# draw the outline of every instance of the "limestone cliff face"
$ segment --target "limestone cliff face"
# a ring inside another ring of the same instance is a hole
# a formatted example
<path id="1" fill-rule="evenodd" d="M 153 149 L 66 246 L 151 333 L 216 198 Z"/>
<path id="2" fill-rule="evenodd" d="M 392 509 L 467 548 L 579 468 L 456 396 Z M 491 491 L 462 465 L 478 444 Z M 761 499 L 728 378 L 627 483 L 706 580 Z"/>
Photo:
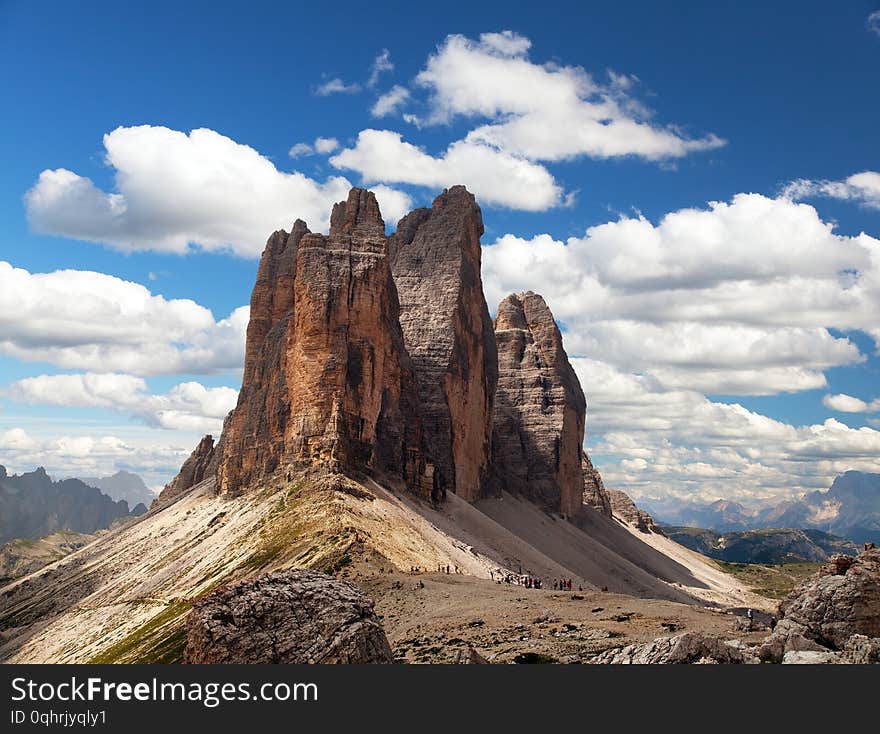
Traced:
<path id="1" fill-rule="evenodd" d="M 563 348 L 561 334 L 543 297 L 531 292 L 509 295 L 499 306 L 495 323 L 499 365 L 498 389 L 496 394 L 493 444 L 494 467 L 502 488 L 525 495 L 546 507 L 570 517 L 579 511 L 583 502 L 584 480 L 582 465 L 586 401 L 578 380 Z"/>
<path id="2" fill-rule="evenodd" d="M 422 491 L 426 461 L 415 377 L 400 328 L 398 300 L 388 261 L 384 225 L 373 193 L 353 188 L 347 200 L 333 207 L 329 236 L 311 233 L 298 221 L 290 235 L 275 232 L 266 246 L 253 294 L 243 384 L 237 407 L 226 420 L 218 477 L 220 492 L 238 492 L 255 479 L 281 468 L 318 464 L 336 470 L 375 468 L 402 477 L 410 488 Z"/>
<path id="3" fill-rule="evenodd" d="M 633 525 L 642 532 L 647 533 L 653 533 L 663 535 L 662 530 L 658 527 L 650 514 L 638 507 L 626 493 L 620 490 L 611 490 L 608 494 L 611 502 L 613 513 L 620 518 Z"/>
<path id="4" fill-rule="evenodd" d="M 474 198 L 463 186 L 455 186 L 435 198 L 431 209 L 417 209 L 399 221 L 397 233 L 389 237 L 392 270 L 400 302 L 400 321 L 407 349 L 415 369 L 427 444 L 434 463 L 434 482 L 440 496 L 451 490 L 471 502 L 486 494 L 490 475 L 492 424 L 498 368 L 493 326 L 482 290 L 480 238 L 483 232 L 482 213 Z"/>
<path id="5" fill-rule="evenodd" d="M 177 476 L 167 484 L 153 503 L 154 506 L 159 505 L 171 500 L 215 473 L 217 466 L 217 458 L 213 436 L 209 434 L 202 438 L 200 442 L 182 466 Z"/>
<path id="6" fill-rule="evenodd" d="M 227 491 L 240 488 L 255 478 L 272 472 L 280 466 L 284 450 L 284 437 L 290 415 L 290 406 L 286 381 L 283 377 L 287 364 L 287 345 L 294 308 L 294 288 L 299 242 L 309 231 L 303 220 L 296 220 L 290 234 L 281 229 L 270 236 L 262 255 L 251 299 L 243 378 L 236 408 L 226 417 L 221 440 L 217 447 L 218 459 L 218 486 Z"/>
<path id="7" fill-rule="evenodd" d="M 604 485 L 601 475 L 593 465 L 585 450 L 583 454 L 582 468 L 584 483 L 584 490 L 583 499 L 584 503 L 592 507 L 599 512 L 609 518 L 612 516 L 612 502 L 609 494 Z"/>

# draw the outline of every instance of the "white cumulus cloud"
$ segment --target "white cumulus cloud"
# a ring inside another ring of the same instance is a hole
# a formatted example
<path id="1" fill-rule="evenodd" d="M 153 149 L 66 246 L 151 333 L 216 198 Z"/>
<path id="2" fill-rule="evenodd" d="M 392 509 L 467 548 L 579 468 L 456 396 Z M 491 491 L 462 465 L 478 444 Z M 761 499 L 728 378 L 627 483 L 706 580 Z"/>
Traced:
<path id="1" fill-rule="evenodd" d="M 562 204 L 564 200 L 563 191 L 549 172 L 542 166 L 478 143 L 459 141 L 449 146 L 442 156 L 434 157 L 412 144 L 403 140 L 401 134 L 388 130 L 367 129 L 360 132 L 354 147 L 343 150 L 329 160 L 335 167 L 356 170 L 366 183 L 381 182 L 413 184 L 437 189 L 463 183 L 484 203 L 494 204 L 523 210 L 540 211 Z"/>
<path id="2" fill-rule="evenodd" d="M 849 469 L 877 472 L 880 467 L 880 432 L 869 427 L 851 428 L 831 418 L 820 424 L 795 426 L 747 409 L 739 404 L 714 401 L 694 389 L 668 389 L 650 376 L 623 371 L 599 359 L 574 358 L 572 362 L 588 398 L 587 434 L 593 444 L 592 453 L 608 486 L 627 489 L 635 498 L 678 497 L 682 499 L 733 499 L 750 503 L 791 498 L 805 491 L 828 487 L 835 476 Z"/>
<path id="3" fill-rule="evenodd" d="M 408 89 L 400 85 L 395 85 L 391 89 L 380 96 L 371 109 L 372 116 L 381 118 L 394 114 L 405 104 L 410 97 L 410 93 Z"/>
<path id="4" fill-rule="evenodd" d="M 872 209 L 880 209 L 880 173 L 873 171 L 863 171 L 839 181 L 823 180 L 798 179 L 787 184 L 783 189 L 783 196 L 796 200 L 809 198 L 826 197 L 854 201 Z"/>
<path id="5" fill-rule="evenodd" d="M 280 172 L 270 160 L 251 148 L 209 129 L 197 129 L 188 133 L 146 125 L 135 127 L 121 127 L 104 136 L 107 164 L 115 170 L 115 192 L 104 192 L 90 180 L 64 168 L 44 170 L 25 197 L 28 218 L 34 231 L 108 244 L 121 250 L 151 250 L 184 254 L 194 244 L 206 250 L 222 250 L 248 257 L 258 257 L 270 232 L 289 227 L 297 217 L 306 220 L 314 231 L 326 230 L 333 203 L 345 199 L 352 184 L 342 176 L 330 177 L 322 184 L 298 172 Z M 336 148 L 332 138 L 320 138 L 310 147 L 327 153 Z M 401 215 L 380 198 L 390 214 Z M 294 145 L 293 154 L 300 155 L 305 150 Z"/>
<path id="6" fill-rule="evenodd" d="M 375 58 L 371 68 L 370 76 L 367 82 L 367 86 L 371 88 L 377 84 L 382 74 L 394 70 L 394 65 L 390 57 L 390 51 L 386 48 L 381 51 L 379 55 Z"/>
<path id="7" fill-rule="evenodd" d="M 62 368 L 98 371 L 116 370 L 138 375 L 163 374 L 205 374 L 240 369 L 243 361 L 245 335 L 249 312 L 248 307 L 240 307 L 221 320 L 215 320 L 210 310 L 189 299 L 168 299 L 152 293 L 142 285 L 93 271 L 63 270 L 46 273 L 32 273 L 0 260 L 0 353 L 28 361 L 48 362 Z"/>
<path id="8" fill-rule="evenodd" d="M 656 225 L 643 217 L 630 217 L 589 228 L 583 236 L 561 241 L 544 234 L 527 240 L 507 234 L 483 249 L 483 280 L 491 309 L 508 293 L 531 289 L 543 293 L 556 317 L 564 324 L 568 353 L 603 359 L 623 370 L 648 374 L 668 389 L 687 388 L 717 394 L 763 395 L 825 387 L 827 368 L 863 361 L 856 343 L 831 331 L 865 330 L 880 344 L 876 315 L 880 310 L 880 241 L 864 234 L 856 237 L 838 236 L 811 206 L 754 194 L 739 194 L 729 202 L 714 202 L 704 209 L 684 209 L 666 215 Z"/>
<path id="9" fill-rule="evenodd" d="M 477 42 L 462 35 L 449 35 L 416 78 L 418 84 L 429 89 L 431 93 L 429 123 L 445 123 L 457 117 L 489 119 L 488 123 L 473 129 L 466 138 L 535 160 L 555 161 L 582 156 L 600 158 L 633 155 L 652 160 L 681 157 L 693 152 L 721 147 L 725 142 L 713 133 L 696 139 L 684 135 L 677 127 L 652 124 L 633 113 L 646 111 L 641 105 L 631 105 L 624 86 L 631 86 L 632 77 L 613 75 L 610 84 L 599 83 L 581 67 L 534 62 L 527 56 L 532 43 L 529 39 L 509 31 L 483 34 Z"/>
<path id="10" fill-rule="evenodd" d="M 319 96 L 327 96 L 335 94 L 352 94 L 360 91 L 360 85 L 356 83 L 347 83 L 340 78 L 333 78 L 317 86 L 314 93 Z"/>
<path id="11" fill-rule="evenodd" d="M 222 427 L 222 420 L 235 405 L 237 398 L 237 390 L 227 387 L 208 388 L 197 382 L 191 381 L 177 384 L 164 395 L 149 394 L 147 383 L 143 378 L 119 373 L 86 373 L 78 374 L 40 375 L 13 382 L 4 392 L 14 400 L 28 403 L 72 407 L 97 407 L 134 415 L 152 427 L 196 431 L 206 433 L 219 433 Z"/>
<path id="12" fill-rule="evenodd" d="M 823 397 L 823 404 L 830 409 L 838 412 L 853 413 L 857 413 L 880 412 L 880 398 L 867 402 L 856 397 L 845 394 L 828 394 Z"/>
<path id="13" fill-rule="evenodd" d="M 34 431 L 16 427 L 0 432 L 0 460 L 10 473 L 24 473 L 42 465 L 55 478 L 108 475 L 122 469 L 139 473 L 153 489 L 158 489 L 176 473 L 199 439 L 196 434 L 173 435 L 173 442 L 158 442 L 154 430 L 123 431 L 124 435 L 93 434 L 71 431 L 62 435 L 46 435 L 44 431 Z"/>

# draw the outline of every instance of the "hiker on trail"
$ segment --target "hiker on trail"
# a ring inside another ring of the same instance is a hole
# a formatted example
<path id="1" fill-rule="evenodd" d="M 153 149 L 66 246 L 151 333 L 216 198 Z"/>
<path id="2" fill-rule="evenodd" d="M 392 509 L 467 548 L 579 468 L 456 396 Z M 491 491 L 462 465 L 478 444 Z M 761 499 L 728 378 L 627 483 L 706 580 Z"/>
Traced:
<path id="1" fill-rule="evenodd" d="M 749 630 L 753 629 L 752 628 L 753 622 L 753 610 L 750 608 L 748 608 L 747 613 L 748 622 Z"/>

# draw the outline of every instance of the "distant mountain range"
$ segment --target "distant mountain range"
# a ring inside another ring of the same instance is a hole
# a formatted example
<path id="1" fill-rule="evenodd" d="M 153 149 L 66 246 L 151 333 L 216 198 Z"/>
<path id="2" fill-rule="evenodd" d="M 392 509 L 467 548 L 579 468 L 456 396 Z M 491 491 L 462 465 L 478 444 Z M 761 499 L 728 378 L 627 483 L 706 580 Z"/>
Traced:
<path id="1" fill-rule="evenodd" d="M 110 526 L 118 518 L 141 514 L 147 510 L 146 505 L 140 504 L 130 511 L 128 503 L 124 500 L 115 501 L 96 488 L 76 479 L 53 481 L 42 467 L 32 472 L 9 476 L 4 466 L 0 466 L 0 544 L 18 538 L 40 538 L 60 530 L 70 530 L 81 533 L 91 533 Z"/>
<path id="2" fill-rule="evenodd" d="M 98 488 L 105 494 L 115 501 L 125 500 L 130 508 L 134 508 L 139 504 L 149 507 L 157 495 L 148 488 L 141 477 L 136 474 L 121 470 L 110 476 L 104 477 L 77 477 L 80 481 L 92 487 Z"/>
<path id="3" fill-rule="evenodd" d="M 660 500 L 644 499 L 639 503 L 663 525 L 705 528 L 724 533 L 734 531 L 776 528 L 816 529 L 842 537 L 860 544 L 866 542 L 880 543 L 880 474 L 848 471 L 836 478 L 829 490 L 806 493 L 801 499 L 788 501 L 766 508 L 749 508 L 737 502 L 721 500 L 710 503 L 684 502 L 671 498 Z"/>
<path id="4" fill-rule="evenodd" d="M 46 565 L 55 561 L 82 547 L 95 539 L 97 535 L 79 533 L 67 530 L 62 530 L 40 539 L 20 538 L 0 546 L 0 582 L 32 573 Z"/>
<path id="5" fill-rule="evenodd" d="M 859 547 L 853 542 L 815 529 L 764 529 L 722 533 L 711 530 L 689 527 L 664 527 L 663 532 L 676 542 L 709 557 L 728 562 L 774 564 L 801 562 L 823 562 L 836 553 L 856 555 Z"/>

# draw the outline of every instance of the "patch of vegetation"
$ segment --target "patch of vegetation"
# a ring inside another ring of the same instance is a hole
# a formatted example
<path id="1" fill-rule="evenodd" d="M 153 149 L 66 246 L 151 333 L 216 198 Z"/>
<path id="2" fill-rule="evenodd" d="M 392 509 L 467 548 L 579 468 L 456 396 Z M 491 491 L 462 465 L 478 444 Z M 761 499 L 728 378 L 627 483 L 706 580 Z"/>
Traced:
<path id="1" fill-rule="evenodd" d="M 558 662 L 557 659 L 545 654 L 536 652 L 526 652 L 518 654 L 514 658 L 514 663 L 519 664 L 554 664 Z"/>
<path id="2" fill-rule="evenodd" d="M 97 664 L 136 663 L 177 663 L 182 661 L 186 640 L 185 619 L 192 606 L 189 601 L 178 601 L 170 604 L 163 610 L 118 642 L 92 658 L 87 662 Z"/>
<path id="3" fill-rule="evenodd" d="M 757 594 L 773 599 L 783 599 L 799 583 L 813 575 L 823 564 L 802 562 L 777 565 L 734 563 L 714 561 L 722 570 L 734 576 Z"/>
<path id="4" fill-rule="evenodd" d="M 356 540 L 355 528 L 339 526 L 333 495 L 337 478 L 330 477 L 312 482 L 299 482 L 283 493 L 262 523 L 258 547 L 242 565 L 240 570 L 250 574 L 266 570 L 283 562 L 285 566 L 311 568 L 334 576 L 353 563 L 352 550 Z"/>

